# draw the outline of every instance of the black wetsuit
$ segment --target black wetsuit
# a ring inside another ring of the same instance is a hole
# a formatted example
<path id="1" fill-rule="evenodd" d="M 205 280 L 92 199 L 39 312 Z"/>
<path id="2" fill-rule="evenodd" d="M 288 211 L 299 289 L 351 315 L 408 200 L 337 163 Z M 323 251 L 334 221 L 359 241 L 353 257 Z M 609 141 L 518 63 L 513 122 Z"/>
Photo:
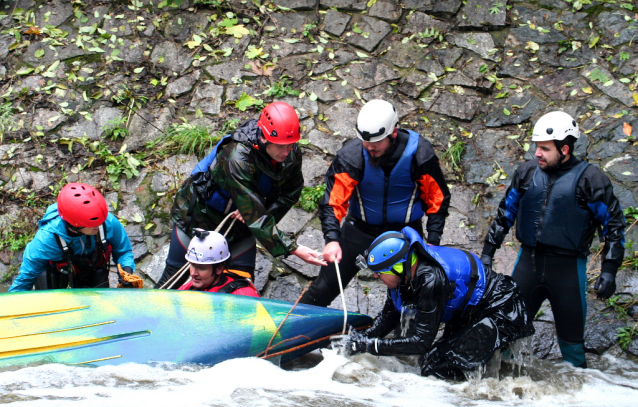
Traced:
<path id="1" fill-rule="evenodd" d="M 559 345 L 564 359 L 575 366 L 586 366 L 584 344 L 584 330 L 586 311 L 586 294 L 587 290 L 586 259 L 597 225 L 602 226 L 605 245 L 602 254 L 602 271 L 615 274 L 624 257 L 624 215 L 608 178 L 596 167 L 589 165 L 578 179 L 573 190 L 575 200 L 563 198 L 559 200 L 550 192 L 544 202 L 536 203 L 531 209 L 524 195 L 531 188 L 538 162 L 533 160 L 518 167 L 513 176 L 512 182 L 499 206 L 497 215 L 486 238 L 483 253 L 492 257 L 516 219 L 519 241 L 531 243 L 535 246 L 523 244 L 512 275 L 519 286 L 526 302 L 530 318 L 534 318 L 544 300 L 549 299 L 555 319 Z M 556 225 L 557 222 L 543 224 L 543 216 L 547 208 L 552 206 L 567 218 L 577 211 L 586 211 L 589 221 L 576 234 L 571 228 L 581 228 L 575 224 Z M 572 156 L 557 169 L 546 172 L 550 187 L 582 163 Z M 562 247 L 544 244 L 544 239 L 556 239 L 556 235 L 567 240 Z M 530 226 L 521 227 L 520 222 L 536 222 L 535 236 L 529 236 Z M 524 220 L 516 217 L 522 210 L 530 214 Z M 538 217 L 531 220 L 536 212 Z"/>
<path id="2" fill-rule="evenodd" d="M 413 306 L 416 310 L 414 322 L 414 332 L 411 336 L 385 339 L 369 340 L 368 352 L 377 355 L 422 355 L 419 360 L 422 375 L 435 375 L 439 377 L 464 378 L 462 371 L 471 371 L 485 364 L 492 356 L 495 350 L 506 348 L 513 340 L 533 334 L 533 327 L 529 322 L 522 297 L 516 285 L 510 277 L 492 272 L 488 267 L 485 273 L 487 282 L 483 296 L 475 306 L 468 306 L 463 313 L 456 313 L 445 325 L 444 334 L 438 341 L 434 341 L 443 318 L 446 304 L 451 294 L 450 282 L 442 268 L 421 260 L 417 268 L 415 278 L 402 287 L 402 296 L 406 307 Z M 389 289 L 387 299 L 382 311 L 375 319 L 371 328 L 363 333 L 366 338 L 382 338 L 398 326 L 401 316 L 392 300 Z"/>

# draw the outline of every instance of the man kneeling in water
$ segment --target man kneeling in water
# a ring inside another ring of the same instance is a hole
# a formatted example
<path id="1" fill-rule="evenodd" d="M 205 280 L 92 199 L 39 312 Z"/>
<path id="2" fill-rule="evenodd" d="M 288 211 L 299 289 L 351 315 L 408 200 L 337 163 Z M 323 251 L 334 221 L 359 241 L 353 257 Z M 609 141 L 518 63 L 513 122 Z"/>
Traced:
<path id="1" fill-rule="evenodd" d="M 190 243 L 185 257 L 189 263 L 189 269 L 191 280 L 182 285 L 178 290 L 191 290 L 213 292 L 259 297 L 258 293 L 251 281 L 236 274 L 226 268 L 226 262 L 230 257 L 228 244 L 224 236 L 214 231 L 205 231 L 201 229 L 193 229 L 195 236 Z"/>
<path id="2" fill-rule="evenodd" d="M 387 232 L 380 235 L 357 261 L 359 268 L 369 268 L 388 288 L 388 296 L 384 308 L 374 321 L 372 327 L 361 333 L 353 330 L 346 339 L 346 349 L 351 354 L 366 352 L 376 355 L 421 355 L 419 360 L 422 376 L 433 375 L 446 378 L 463 378 L 462 371 L 471 371 L 485 364 L 497 349 L 507 348 L 512 341 L 532 334 L 534 330 L 527 316 L 523 300 L 516 285 L 510 277 L 492 272 L 490 268 L 484 266 L 476 255 L 457 249 L 426 244 L 414 229 L 406 227 L 400 232 Z M 415 312 L 415 328 L 412 336 L 382 339 L 398 325 L 403 312 Z M 444 335 L 433 344 L 441 322 L 445 323 Z"/>

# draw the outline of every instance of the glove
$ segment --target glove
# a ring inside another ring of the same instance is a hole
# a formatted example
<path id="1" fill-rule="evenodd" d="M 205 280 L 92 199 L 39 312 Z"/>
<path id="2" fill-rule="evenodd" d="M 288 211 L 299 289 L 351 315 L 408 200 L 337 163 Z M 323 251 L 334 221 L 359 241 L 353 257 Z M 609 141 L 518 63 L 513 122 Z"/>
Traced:
<path id="1" fill-rule="evenodd" d="M 440 233 L 434 232 L 428 232 L 427 241 L 427 243 L 433 245 L 438 246 L 440 245 L 441 235 Z"/>
<path id="2" fill-rule="evenodd" d="M 138 277 L 133 275 L 134 272 L 132 268 L 128 266 L 123 267 L 118 263 L 118 288 L 142 288 L 143 284 L 142 280 Z M 130 275 L 127 280 L 125 280 L 123 274 L 124 272 Z M 129 281 L 131 278 L 135 279 L 138 282 Z"/>
<path id="3" fill-rule="evenodd" d="M 490 268 L 491 270 L 492 266 L 492 260 L 493 262 L 492 256 L 486 254 L 482 254 L 480 258 L 481 263 L 486 267 Z"/>
<path id="4" fill-rule="evenodd" d="M 615 294 L 616 288 L 615 277 L 613 273 L 603 271 L 600 275 L 595 284 L 594 288 L 599 299 L 605 299 L 610 297 Z"/>
<path id="5" fill-rule="evenodd" d="M 345 339 L 344 344 L 344 353 L 349 356 L 365 352 L 367 351 L 368 344 L 370 343 L 370 339 L 355 330 L 351 330 L 349 334 Z"/>

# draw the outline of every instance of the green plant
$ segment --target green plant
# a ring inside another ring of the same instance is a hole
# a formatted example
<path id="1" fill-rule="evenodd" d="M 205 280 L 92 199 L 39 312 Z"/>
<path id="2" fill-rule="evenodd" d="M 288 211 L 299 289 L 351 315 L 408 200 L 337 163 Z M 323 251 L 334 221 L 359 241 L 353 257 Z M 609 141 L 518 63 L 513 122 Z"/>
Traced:
<path id="1" fill-rule="evenodd" d="M 313 22 L 314 23 L 308 24 L 304 24 L 304 28 L 302 32 L 303 35 L 312 39 L 311 32 L 312 31 L 317 28 L 317 24 Z"/>
<path id="2" fill-rule="evenodd" d="M 277 98 L 288 96 L 299 96 L 300 92 L 299 90 L 296 90 L 291 87 L 292 81 L 290 81 L 286 75 L 283 75 L 280 81 L 273 84 L 265 91 L 266 95 Z"/>
<path id="3" fill-rule="evenodd" d="M 33 238 L 37 229 L 37 225 L 30 224 L 26 221 L 17 221 L 5 227 L 0 230 L 0 250 L 7 249 L 12 252 L 15 252 L 23 249 Z"/>
<path id="4" fill-rule="evenodd" d="M 504 7 L 504 5 L 502 3 L 498 2 L 494 4 L 493 7 L 489 9 L 490 14 L 495 14 L 500 12 L 502 7 Z"/>
<path id="5" fill-rule="evenodd" d="M 629 326 L 621 328 L 617 328 L 617 338 L 620 346 L 624 350 L 631 345 L 634 339 L 638 334 L 638 322 L 633 325 L 634 326 L 629 327 Z"/>
<path id="6" fill-rule="evenodd" d="M 125 143 L 117 154 L 118 155 L 112 153 L 108 146 L 98 141 L 94 142 L 89 144 L 89 148 L 94 152 L 97 157 L 103 159 L 107 166 L 106 170 L 110 182 L 115 189 L 119 189 L 119 180 L 123 174 L 125 176 L 129 179 L 135 176 L 139 175 L 138 167 L 146 165 L 142 159 L 141 155 L 135 156 L 125 151 L 126 147 Z"/>
<path id="7" fill-rule="evenodd" d="M 200 157 L 205 156 L 216 144 L 221 138 L 237 129 L 239 122 L 239 118 L 233 118 L 225 121 L 220 129 L 213 136 L 206 127 L 189 123 L 182 118 L 182 123 L 173 123 L 162 136 L 155 141 L 146 145 L 151 149 L 161 144 L 167 149 L 171 149 L 181 154 L 194 154 Z"/>
<path id="8" fill-rule="evenodd" d="M 6 102 L 0 105 L 0 143 L 2 143 L 7 132 L 11 130 L 13 123 L 12 107 L 11 102 Z"/>
<path id="9" fill-rule="evenodd" d="M 459 141 L 453 144 L 448 143 L 448 149 L 441 155 L 441 159 L 450 162 L 455 170 L 459 171 L 460 169 L 459 165 L 463 154 L 466 142 Z"/>
<path id="10" fill-rule="evenodd" d="M 423 32 L 417 32 L 416 35 L 421 39 L 428 38 L 432 38 L 441 42 L 443 41 L 443 36 L 442 34 L 438 28 L 425 28 L 427 29 Z"/>
<path id="11" fill-rule="evenodd" d="M 326 184 L 322 184 L 316 187 L 303 187 L 301 195 L 299 202 L 299 206 L 303 209 L 308 212 L 314 211 L 317 207 L 319 202 L 324 195 L 326 187 Z"/>
<path id="12" fill-rule="evenodd" d="M 137 94 L 128 88 L 127 84 L 122 84 L 115 95 L 112 96 L 112 100 L 120 104 L 125 105 L 128 112 L 128 115 L 126 119 L 126 123 L 130 122 L 130 117 L 142 107 L 142 105 L 148 103 L 148 97 L 141 95 Z"/>
<path id="13" fill-rule="evenodd" d="M 103 137 L 107 137 L 111 139 L 111 140 L 115 140 L 119 138 L 124 138 L 128 136 L 129 132 L 126 126 L 127 122 L 125 118 L 121 116 L 121 118 L 114 120 L 108 121 L 106 125 L 103 127 L 104 133 Z"/>

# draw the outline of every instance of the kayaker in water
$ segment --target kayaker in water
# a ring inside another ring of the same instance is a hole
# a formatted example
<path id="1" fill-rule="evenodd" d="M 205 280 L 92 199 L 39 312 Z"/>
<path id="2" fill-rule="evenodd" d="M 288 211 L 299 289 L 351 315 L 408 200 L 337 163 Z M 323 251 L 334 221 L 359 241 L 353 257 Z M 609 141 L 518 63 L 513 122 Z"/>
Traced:
<path id="1" fill-rule="evenodd" d="M 275 226 L 300 198 L 303 182 L 301 152 L 296 144 L 300 139 L 300 126 L 297 114 L 291 106 L 283 102 L 273 102 L 264 108 L 258 120 L 249 120 L 232 134 L 222 139 L 208 156 L 199 163 L 177 193 L 171 212 L 171 217 L 175 224 L 172 235 L 164 273 L 155 287 L 160 287 L 176 273 L 185 263 L 184 258 L 195 227 L 214 231 L 228 214 L 239 220 L 231 229 L 227 235 L 232 255 L 227 264 L 245 277 L 254 278 L 256 255 L 256 240 L 274 256 L 293 254 L 310 264 L 325 265 L 319 253 L 305 246 L 299 246 Z M 183 284 L 185 276 L 177 281 Z"/>
<path id="2" fill-rule="evenodd" d="M 369 268 L 388 288 L 387 300 L 382 311 L 375 319 L 372 326 L 361 333 L 352 331 L 346 339 L 346 349 L 351 354 L 366 352 L 376 355 L 421 355 L 419 360 L 422 376 L 433 375 L 443 378 L 464 378 L 462 371 L 474 370 L 486 364 L 497 349 L 505 349 L 512 341 L 532 334 L 534 330 L 527 315 L 522 297 L 516 285 L 510 277 L 492 272 L 491 268 L 484 266 L 475 254 L 453 248 L 424 244 L 419 232 L 406 226 L 401 232 L 390 231 L 379 236 L 357 262 L 360 268 Z M 382 339 L 399 325 L 402 314 L 414 313 L 414 331 L 409 336 Z M 441 323 L 445 323 L 445 331 L 440 339 L 434 342 Z"/>
<path id="3" fill-rule="evenodd" d="M 533 127 L 532 141 L 536 142 L 535 160 L 528 161 L 517 168 L 514 174 L 485 240 L 481 261 L 490 266 L 495 252 L 501 245 L 510 228 L 516 223 L 516 237 L 522 244 L 512 276 L 519 286 L 526 302 L 529 318 L 534 317 L 545 299 L 549 299 L 554 317 L 559 346 L 564 360 L 578 367 L 587 367 L 585 356 L 584 331 L 586 313 L 586 295 L 588 284 L 586 272 L 589 250 L 597 228 L 601 229 L 605 242 L 601 255 L 602 263 L 600 275 L 594 287 L 599 298 L 610 298 L 616 291 L 615 275 L 623 260 L 625 219 L 621 206 L 613 191 L 613 186 L 608 177 L 595 167 L 573 156 L 575 141 L 580 135 L 576 121 L 567 113 L 555 111 L 542 116 Z"/>
<path id="4" fill-rule="evenodd" d="M 131 274 L 135 271 L 134 258 L 130 241 L 123 227 L 116 217 L 108 212 L 106 201 L 100 192 L 91 186 L 83 183 L 69 183 L 63 187 L 57 198 L 57 203 L 49 206 L 43 218 L 39 222 L 39 228 L 33 239 L 26 247 L 19 272 L 8 292 L 24 291 L 31 290 L 35 284 L 37 289 L 78 288 L 109 288 L 109 264 L 111 256 L 127 272 Z"/>
<path id="5" fill-rule="evenodd" d="M 193 230 L 195 236 L 191 240 L 185 258 L 189 263 L 189 270 L 191 279 L 177 290 L 192 290 L 223 293 L 259 297 L 257 290 L 249 279 L 241 277 L 227 267 L 226 261 L 231 257 L 227 241 L 224 236 L 214 231 L 206 231 L 197 228 Z"/>

